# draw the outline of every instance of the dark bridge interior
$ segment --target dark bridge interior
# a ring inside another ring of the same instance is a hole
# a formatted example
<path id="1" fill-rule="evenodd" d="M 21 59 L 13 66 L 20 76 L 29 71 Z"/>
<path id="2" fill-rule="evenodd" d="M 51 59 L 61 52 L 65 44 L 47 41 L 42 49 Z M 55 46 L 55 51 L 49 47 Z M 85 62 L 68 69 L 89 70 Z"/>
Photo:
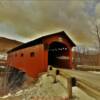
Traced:
<path id="1" fill-rule="evenodd" d="M 62 43 L 56 42 L 54 42 L 49 45 L 48 58 L 48 65 L 51 65 L 58 68 L 67 68 L 68 66 L 68 59 L 69 61 L 68 52 L 69 54 L 67 46 Z"/>

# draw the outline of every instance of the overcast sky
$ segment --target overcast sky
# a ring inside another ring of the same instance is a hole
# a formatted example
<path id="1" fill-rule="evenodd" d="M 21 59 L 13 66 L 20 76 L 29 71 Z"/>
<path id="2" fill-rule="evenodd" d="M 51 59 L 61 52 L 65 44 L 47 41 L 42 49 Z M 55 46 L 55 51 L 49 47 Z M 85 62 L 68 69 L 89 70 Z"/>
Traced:
<path id="1" fill-rule="evenodd" d="M 42 36 L 40 35 L 52 33 L 63 30 L 70 36 L 73 41 L 79 45 L 93 46 L 96 44 L 97 40 L 97 38 L 95 34 L 95 24 L 98 24 L 99 27 L 100 25 L 99 26 L 100 20 L 100 0 L 0 0 L 0 36 L 4 36 L 10 38 L 26 42 L 26 41 L 31 40 L 35 37 L 38 36 Z"/>

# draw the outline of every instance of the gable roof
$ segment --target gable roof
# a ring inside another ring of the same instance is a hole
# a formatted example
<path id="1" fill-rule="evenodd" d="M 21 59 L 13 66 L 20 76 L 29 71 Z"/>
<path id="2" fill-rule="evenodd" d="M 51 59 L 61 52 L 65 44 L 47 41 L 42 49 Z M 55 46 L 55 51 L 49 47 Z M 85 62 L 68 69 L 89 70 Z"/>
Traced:
<path id="1" fill-rule="evenodd" d="M 17 47 L 12 49 L 7 52 L 8 53 L 19 50 L 20 49 L 21 49 L 32 46 L 38 44 L 42 44 L 43 43 L 42 40 L 48 37 L 53 36 L 58 34 L 64 36 L 66 39 L 67 37 L 67 40 L 72 44 L 70 45 L 75 46 L 75 44 L 64 31 L 60 31 L 62 32 L 59 32 L 47 35 L 43 36 L 29 42 L 23 44 Z"/>

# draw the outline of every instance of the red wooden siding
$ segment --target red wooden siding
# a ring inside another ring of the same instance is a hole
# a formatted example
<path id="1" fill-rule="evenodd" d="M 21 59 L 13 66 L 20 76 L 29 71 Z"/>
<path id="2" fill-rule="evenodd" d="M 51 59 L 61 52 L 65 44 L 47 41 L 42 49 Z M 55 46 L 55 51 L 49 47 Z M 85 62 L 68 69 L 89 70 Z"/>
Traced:
<path id="1" fill-rule="evenodd" d="M 38 44 L 38 45 L 23 49 L 19 50 L 15 52 L 11 53 L 11 56 L 8 60 L 9 66 L 15 67 L 25 72 L 29 75 L 33 77 L 35 77 L 38 75 L 36 74 L 47 70 L 47 66 L 46 68 L 47 65 L 45 65 L 47 61 L 43 61 L 46 59 L 46 55 L 45 57 L 46 53 L 45 54 L 44 49 L 43 44 Z M 32 57 L 31 54 L 31 53 L 34 53 Z M 20 55 L 23 54 L 23 56 Z"/>

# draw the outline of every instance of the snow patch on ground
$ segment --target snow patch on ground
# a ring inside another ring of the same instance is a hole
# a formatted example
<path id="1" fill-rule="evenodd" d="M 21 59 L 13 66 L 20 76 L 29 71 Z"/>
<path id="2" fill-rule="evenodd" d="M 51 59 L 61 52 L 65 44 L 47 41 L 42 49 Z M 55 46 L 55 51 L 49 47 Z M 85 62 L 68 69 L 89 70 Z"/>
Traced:
<path id="1" fill-rule="evenodd" d="M 96 99 L 88 95 L 83 91 L 77 87 L 73 87 L 73 97 L 74 99 L 72 100 L 96 100 Z"/>
<path id="2" fill-rule="evenodd" d="M 36 84 L 32 83 L 33 84 L 29 86 L 25 89 L 21 89 L 17 92 L 14 94 L 10 94 L 10 93 L 7 95 L 0 98 L 0 100 L 69 100 L 65 98 L 69 97 L 68 96 L 67 89 L 67 80 L 64 78 L 60 76 L 57 76 L 57 83 L 54 83 L 54 78 L 51 76 L 47 76 L 47 74 L 42 75 L 37 81 Z M 72 88 L 73 92 L 73 98 L 70 100 L 97 100 L 88 95 L 80 89 L 76 87 L 74 87 Z"/>
<path id="3" fill-rule="evenodd" d="M 88 71 L 95 74 L 100 74 L 100 71 Z"/>

